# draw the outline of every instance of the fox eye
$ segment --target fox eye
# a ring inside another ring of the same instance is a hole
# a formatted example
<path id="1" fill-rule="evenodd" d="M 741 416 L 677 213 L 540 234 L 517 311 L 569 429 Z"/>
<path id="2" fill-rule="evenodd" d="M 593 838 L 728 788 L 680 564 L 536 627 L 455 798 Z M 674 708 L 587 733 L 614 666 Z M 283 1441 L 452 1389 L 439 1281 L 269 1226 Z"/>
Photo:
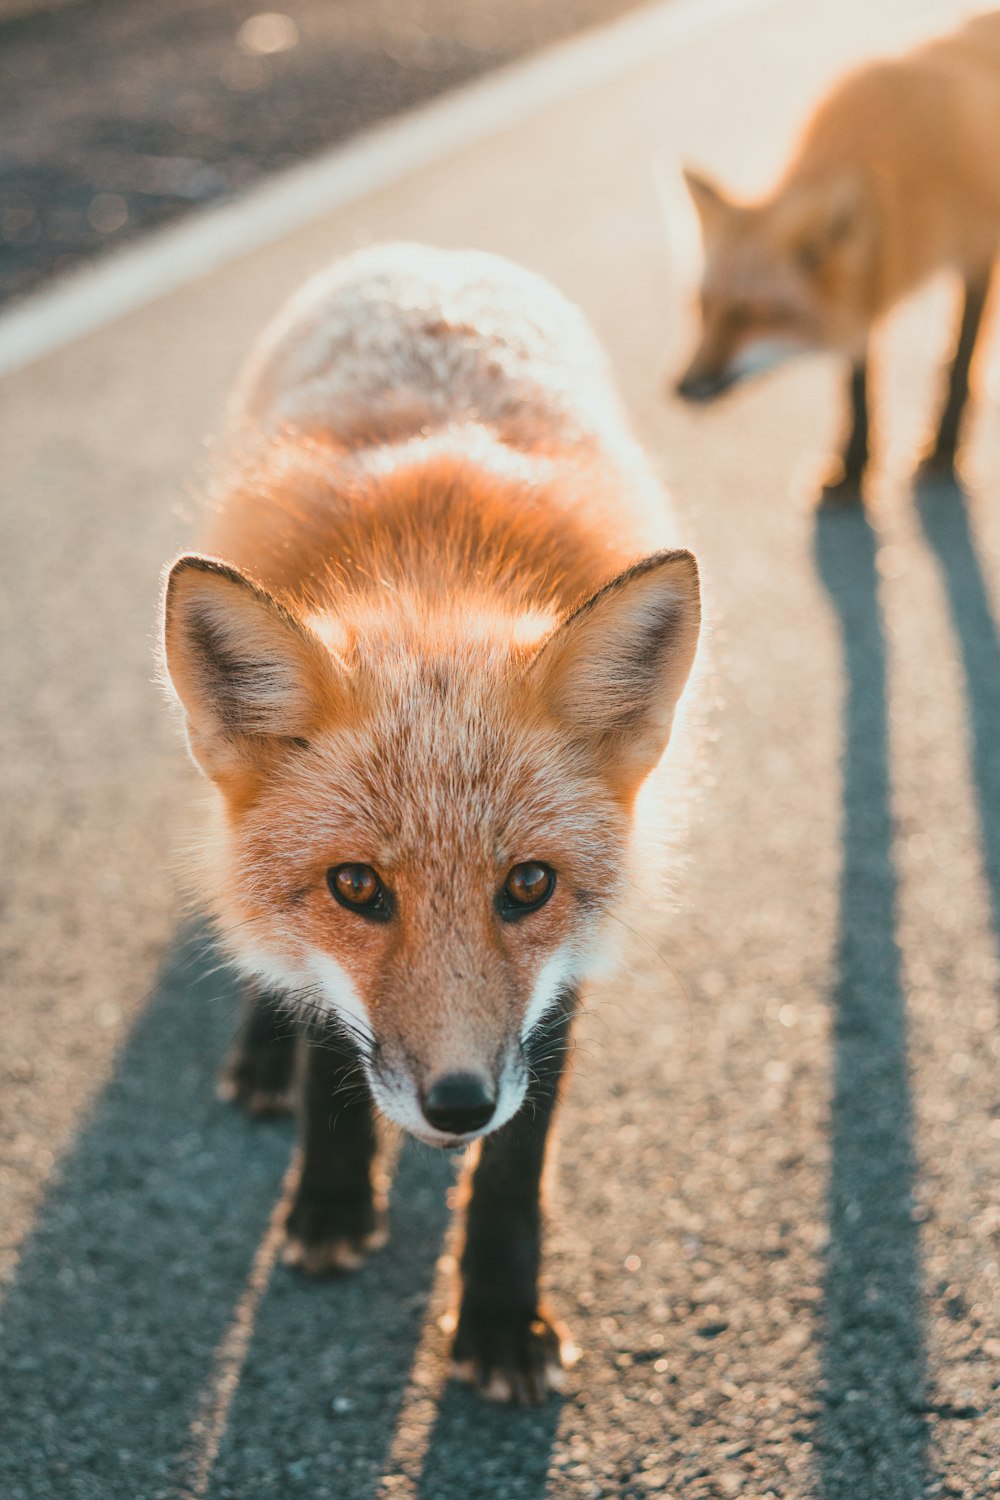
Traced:
<path id="1" fill-rule="evenodd" d="M 327 883 L 332 895 L 344 907 L 373 920 L 386 921 L 391 915 L 391 907 L 388 895 L 376 871 L 369 865 L 358 863 L 346 863 L 330 869 L 327 873 Z"/>
<path id="2" fill-rule="evenodd" d="M 512 921 L 540 908 L 550 898 L 556 882 L 555 872 L 549 866 L 533 861 L 516 864 L 509 872 L 499 895 L 499 911 L 503 920 Z"/>

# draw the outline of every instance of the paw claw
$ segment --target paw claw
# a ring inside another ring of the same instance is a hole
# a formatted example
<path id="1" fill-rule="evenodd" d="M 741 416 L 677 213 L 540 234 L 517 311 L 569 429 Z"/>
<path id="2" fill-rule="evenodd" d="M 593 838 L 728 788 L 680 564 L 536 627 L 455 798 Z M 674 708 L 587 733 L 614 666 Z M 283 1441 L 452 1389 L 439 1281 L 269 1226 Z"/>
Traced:
<path id="1" fill-rule="evenodd" d="M 281 1254 L 282 1263 L 309 1276 L 320 1277 L 346 1274 L 357 1270 L 371 1254 L 385 1245 L 388 1239 L 388 1224 L 384 1212 L 368 1210 L 368 1219 L 375 1212 L 374 1221 L 365 1226 L 346 1230 L 344 1212 L 335 1204 L 318 1205 L 297 1203 L 293 1207 L 286 1226 L 286 1238 Z"/>
<path id="2" fill-rule="evenodd" d="M 350 1273 L 360 1267 L 366 1257 L 367 1245 L 348 1238 L 336 1239 L 318 1244 L 307 1244 L 298 1239 L 288 1237 L 281 1253 L 282 1263 L 307 1275 L 317 1277 Z"/>
<path id="3" fill-rule="evenodd" d="M 248 1088 L 228 1075 L 221 1075 L 216 1082 L 216 1097 L 220 1102 L 237 1104 L 247 1113 L 257 1118 L 264 1119 L 287 1117 L 294 1113 L 295 1101 L 291 1089 Z"/>
<path id="4" fill-rule="evenodd" d="M 473 1319 L 467 1314 L 460 1317 L 453 1355 L 452 1372 L 456 1378 L 474 1387 L 480 1396 L 494 1402 L 523 1405 L 541 1405 L 550 1393 L 561 1393 L 565 1388 L 566 1370 L 579 1358 L 579 1352 L 551 1319 L 545 1316 L 523 1321 L 504 1319 Z"/>
<path id="5" fill-rule="evenodd" d="M 494 1371 L 489 1377 L 485 1383 L 480 1383 L 479 1389 L 481 1394 L 485 1399 L 499 1403 L 508 1403 L 521 1398 L 520 1382 L 514 1377 L 499 1371 Z"/>
<path id="6" fill-rule="evenodd" d="M 263 1119 L 283 1117 L 294 1113 L 295 1099 L 291 1076 L 290 1055 L 273 1048 L 234 1051 L 224 1064 L 216 1080 L 216 1097 L 222 1102 L 235 1104 L 254 1117 Z"/>

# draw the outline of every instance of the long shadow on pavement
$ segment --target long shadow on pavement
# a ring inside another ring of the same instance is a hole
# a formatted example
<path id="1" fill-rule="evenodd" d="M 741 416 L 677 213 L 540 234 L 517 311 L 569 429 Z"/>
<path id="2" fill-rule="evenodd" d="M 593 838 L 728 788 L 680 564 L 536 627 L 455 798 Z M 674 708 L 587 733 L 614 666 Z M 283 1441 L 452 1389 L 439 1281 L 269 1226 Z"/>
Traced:
<path id="1" fill-rule="evenodd" d="M 925 1368 L 918 1233 L 910 1210 L 914 1170 L 907 1055 L 907 1025 L 896 936 L 896 879 L 893 862 L 885 643 L 878 601 L 874 535 L 863 512 L 820 512 L 815 541 L 817 568 L 840 619 L 846 677 L 843 766 L 843 847 L 834 1024 L 835 1041 L 828 1258 L 825 1285 L 824 1401 L 816 1432 L 819 1482 L 824 1499 L 918 1500 L 926 1490 Z"/>
<path id="2" fill-rule="evenodd" d="M 0 1493 L 8 1500 L 151 1500 L 174 1495 L 174 1464 L 185 1445 L 200 1393 L 268 1219 L 289 1157 L 292 1133 L 284 1127 L 257 1128 L 214 1100 L 213 1075 L 238 1021 L 233 993 L 204 978 L 204 941 L 194 935 L 182 946 L 138 1021 L 39 1213 L 0 1318 Z"/>
<path id="3" fill-rule="evenodd" d="M 991 897 L 994 931 L 1000 936 L 1000 711 L 1000 638 L 970 526 L 967 493 L 954 482 L 921 482 L 916 489 L 917 509 L 927 538 L 937 557 L 959 643 L 967 690 L 972 747 L 972 769 L 976 791 L 985 866 Z"/>

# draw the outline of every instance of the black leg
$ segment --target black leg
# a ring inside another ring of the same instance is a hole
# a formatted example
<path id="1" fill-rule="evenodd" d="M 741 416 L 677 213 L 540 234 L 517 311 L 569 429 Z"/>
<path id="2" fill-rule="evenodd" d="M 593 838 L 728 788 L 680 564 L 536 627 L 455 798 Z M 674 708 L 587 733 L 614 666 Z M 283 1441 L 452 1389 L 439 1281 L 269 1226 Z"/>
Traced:
<path id="1" fill-rule="evenodd" d="M 293 1086 L 298 1029 L 287 1006 L 279 998 L 249 984 L 245 991 L 244 1014 L 239 1036 L 220 1073 L 217 1090 L 221 1098 L 237 1102 L 251 1114 L 266 1117 L 290 1114 L 294 1106 Z"/>
<path id="2" fill-rule="evenodd" d="M 849 432 L 838 470 L 824 486 L 822 498 L 825 504 L 855 504 L 860 502 L 862 480 L 869 456 L 868 367 L 868 358 L 866 353 L 851 365 L 849 381 Z"/>
<path id="3" fill-rule="evenodd" d="M 535 1078 L 524 1106 L 509 1123 L 482 1141 L 467 1211 L 464 1249 L 461 1260 L 462 1298 L 452 1354 L 459 1374 L 496 1399 L 533 1403 L 543 1400 L 548 1389 L 559 1384 L 561 1334 L 540 1306 L 538 1294 L 542 1227 L 540 1189 L 547 1139 L 557 1100 L 576 1000 L 568 995 L 559 1014 L 543 1029 L 529 1057 Z"/>
<path id="4" fill-rule="evenodd" d="M 301 1094 L 301 1175 L 287 1223 L 284 1262 L 316 1276 L 355 1269 L 385 1238 L 384 1204 L 375 1193 L 371 1176 L 378 1143 L 372 1103 L 355 1047 L 331 1027 L 313 1027 L 304 1040 Z"/>
<path id="5" fill-rule="evenodd" d="M 868 366 L 867 355 L 851 367 L 849 386 L 850 416 L 851 426 L 843 457 L 844 475 L 847 481 L 859 487 L 869 458 Z"/>
<path id="6" fill-rule="evenodd" d="M 970 370 L 990 286 L 991 270 L 987 269 L 982 275 L 965 280 L 960 325 L 954 357 L 949 371 L 947 396 L 933 447 L 921 464 L 921 472 L 929 477 L 953 477 L 955 459 L 963 416 L 969 393 Z"/>

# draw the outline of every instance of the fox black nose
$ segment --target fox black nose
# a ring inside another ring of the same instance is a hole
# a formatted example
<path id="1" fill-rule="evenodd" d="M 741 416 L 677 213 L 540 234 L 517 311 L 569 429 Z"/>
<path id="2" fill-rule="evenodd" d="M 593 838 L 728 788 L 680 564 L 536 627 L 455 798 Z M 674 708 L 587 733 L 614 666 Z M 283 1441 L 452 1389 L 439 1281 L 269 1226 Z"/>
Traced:
<path id="1" fill-rule="evenodd" d="M 459 1136 L 480 1129 L 487 1124 L 494 1114 L 495 1098 L 487 1080 L 479 1075 L 468 1073 L 452 1073 L 439 1077 L 422 1098 L 422 1108 L 425 1117 L 434 1128 L 446 1134 Z"/>
<path id="2" fill-rule="evenodd" d="M 704 402 L 709 401 L 726 389 L 731 381 L 722 375 L 712 375 L 692 376 L 688 375 L 679 380 L 675 388 L 678 395 L 690 402 Z"/>

